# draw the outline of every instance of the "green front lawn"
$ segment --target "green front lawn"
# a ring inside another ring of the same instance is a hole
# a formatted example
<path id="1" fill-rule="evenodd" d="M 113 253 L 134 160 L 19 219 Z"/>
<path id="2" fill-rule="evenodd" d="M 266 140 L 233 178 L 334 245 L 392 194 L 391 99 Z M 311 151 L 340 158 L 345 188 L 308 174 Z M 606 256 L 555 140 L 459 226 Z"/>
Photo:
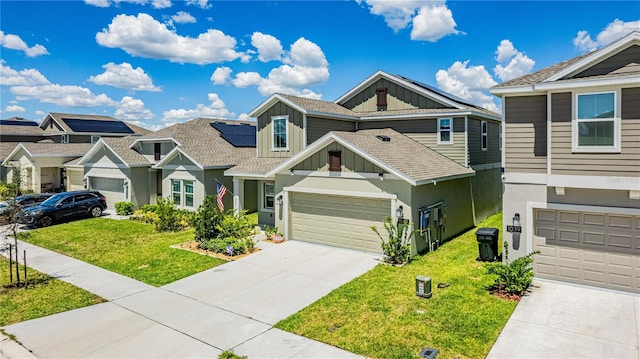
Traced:
<path id="1" fill-rule="evenodd" d="M 102 298 L 65 282 L 55 279 L 27 267 L 28 289 L 11 287 L 9 273 L 9 260 L 0 255 L 0 327 L 23 321 L 38 318 L 99 303 L 104 302 Z M 21 280 L 24 280 L 22 265 L 20 271 Z"/>
<path id="2" fill-rule="evenodd" d="M 330 344 L 364 356 L 375 358 L 416 358 L 424 347 L 439 349 L 438 358 L 485 358 L 516 306 L 516 302 L 498 298 L 489 294 L 487 287 L 493 283 L 493 278 L 486 274 L 485 263 L 477 262 L 478 246 L 474 228 L 442 246 L 432 253 L 416 257 L 408 264 L 400 268 L 383 265 L 379 265 L 364 275 L 343 286 L 301 311 L 278 323 L 275 327 Z M 415 278 L 420 275 L 431 277 L 433 296 L 428 299 L 415 296 Z M 501 228 L 501 213 L 489 218 L 479 226 Z M 447 288 L 437 288 L 439 282 L 449 284 Z"/>
<path id="3" fill-rule="evenodd" d="M 97 218 L 76 221 L 30 231 L 30 237 L 26 241 L 121 274 L 155 286 L 161 286 L 224 263 L 224 260 L 169 247 L 172 245 L 193 240 L 194 234 L 193 229 L 174 233 L 169 232 L 155 233 L 152 225 L 129 220 L 118 220 Z"/>

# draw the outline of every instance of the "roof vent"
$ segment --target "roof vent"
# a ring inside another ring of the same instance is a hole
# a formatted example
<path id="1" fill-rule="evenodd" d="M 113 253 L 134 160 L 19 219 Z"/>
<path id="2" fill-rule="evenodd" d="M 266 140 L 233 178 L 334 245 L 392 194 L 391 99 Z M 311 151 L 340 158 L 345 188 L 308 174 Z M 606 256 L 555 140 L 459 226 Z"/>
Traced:
<path id="1" fill-rule="evenodd" d="M 391 138 L 389 136 L 385 135 L 376 135 L 376 138 L 384 142 L 390 142 Z"/>

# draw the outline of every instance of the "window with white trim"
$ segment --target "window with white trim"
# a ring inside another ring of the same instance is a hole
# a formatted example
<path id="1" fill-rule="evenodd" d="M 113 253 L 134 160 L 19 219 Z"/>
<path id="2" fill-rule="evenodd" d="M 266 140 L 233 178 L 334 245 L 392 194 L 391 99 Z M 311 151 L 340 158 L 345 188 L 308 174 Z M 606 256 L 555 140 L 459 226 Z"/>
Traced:
<path id="1" fill-rule="evenodd" d="M 278 116 L 276 117 L 272 117 L 272 135 L 273 133 L 272 149 L 275 151 L 288 149 L 288 125 L 287 127 L 288 120 L 288 116 Z"/>
<path id="2" fill-rule="evenodd" d="M 481 124 L 481 147 L 482 151 L 486 151 L 488 147 L 488 125 L 486 121 L 482 121 Z"/>
<path id="3" fill-rule="evenodd" d="M 453 144 L 453 130 L 452 132 L 453 118 L 438 118 L 437 140 L 437 144 Z"/>
<path id="4" fill-rule="evenodd" d="M 263 208 L 265 209 L 269 209 L 273 210 L 274 208 L 274 183 L 264 183 L 263 186 Z"/>
<path id="5" fill-rule="evenodd" d="M 171 190 L 173 203 L 177 206 L 183 207 L 194 208 L 194 180 L 185 180 L 171 179 Z"/>
<path id="6" fill-rule="evenodd" d="M 578 151 L 583 150 L 589 151 L 614 150 L 619 150 L 619 133 L 620 129 L 618 113 L 616 103 L 616 92 L 603 92 L 601 93 L 594 93 L 576 94 L 575 124 L 573 130 L 573 149 Z"/>

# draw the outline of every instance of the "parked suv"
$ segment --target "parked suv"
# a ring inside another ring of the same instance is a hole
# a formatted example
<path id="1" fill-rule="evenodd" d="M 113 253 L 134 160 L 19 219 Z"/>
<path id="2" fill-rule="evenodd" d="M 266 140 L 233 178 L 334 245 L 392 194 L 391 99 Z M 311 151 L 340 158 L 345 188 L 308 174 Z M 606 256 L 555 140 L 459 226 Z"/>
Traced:
<path id="1" fill-rule="evenodd" d="M 45 227 L 57 222 L 83 217 L 99 217 L 106 208 L 106 199 L 99 191 L 73 191 L 56 194 L 46 200 L 37 206 L 23 209 L 20 214 L 19 219 L 19 223 L 34 227 Z"/>
<path id="2" fill-rule="evenodd" d="M 28 194 L 16 197 L 15 199 L 11 199 L 6 201 L 0 202 L 0 215 L 5 213 L 7 211 L 14 201 L 20 207 L 25 208 L 37 205 L 43 202 L 47 199 L 54 195 L 54 193 L 36 193 L 32 194 Z"/>

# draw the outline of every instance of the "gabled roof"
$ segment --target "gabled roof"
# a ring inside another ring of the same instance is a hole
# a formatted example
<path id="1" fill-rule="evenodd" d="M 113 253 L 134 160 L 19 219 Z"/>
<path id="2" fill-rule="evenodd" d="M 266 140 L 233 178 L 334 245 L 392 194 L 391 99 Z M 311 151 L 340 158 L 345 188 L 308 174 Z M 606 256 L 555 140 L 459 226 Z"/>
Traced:
<path id="1" fill-rule="evenodd" d="M 18 117 L 13 117 L 8 119 L 0 120 L 0 134 L 7 135 L 44 135 L 44 129 L 40 128 L 37 122 Z"/>
<path id="2" fill-rule="evenodd" d="M 311 99 L 289 95 L 281 94 L 274 94 L 249 113 L 249 116 L 254 117 L 258 117 L 277 102 L 282 102 L 302 113 L 309 115 L 326 116 L 337 117 L 354 120 L 358 119 L 359 114 L 335 103 L 326 101 Z"/>
<path id="3" fill-rule="evenodd" d="M 614 71 L 606 75 L 590 76 L 578 78 L 573 78 L 573 76 L 591 67 L 632 46 L 640 46 L 640 31 L 635 31 L 622 38 L 598 50 L 584 54 L 537 71 L 502 83 L 491 88 L 490 92 L 497 95 L 512 93 L 538 91 L 554 88 L 589 85 L 593 86 L 611 84 L 634 83 L 640 82 L 640 64 L 636 63 L 625 71 Z"/>
<path id="4" fill-rule="evenodd" d="M 4 161 L 9 155 L 16 147 L 19 143 L 20 142 L 0 142 L 0 161 Z"/>
<path id="5" fill-rule="evenodd" d="M 40 126 L 42 129 L 46 129 L 50 122 L 54 122 L 66 133 L 96 133 L 92 131 L 74 131 L 72 127 L 74 127 L 67 122 L 70 120 L 78 120 L 106 122 L 120 122 L 122 123 L 131 130 L 131 135 L 141 135 L 149 133 L 150 131 L 141 127 L 119 120 L 109 116 L 76 114 L 62 113 L 49 113 L 42 122 Z M 108 132 L 104 133 L 108 135 Z"/>
<path id="6" fill-rule="evenodd" d="M 115 138 L 101 138 L 91 147 L 77 164 L 80 165 L 84 165 L 88 160 L 99 152 L 103 148 L 104 148 L 112 153 L 119 159 L 121 163 L 129 167 L 151 166 L 151 163 L 141 154 L 130 147 L 130 144 L 134 141 L 135 137 L 129 137 Z"/>
<path id="7" fill-rule="evenodd" d="M 471 176 L 475 176 L 475 171 L 466 167 L 396 131 L 391 129 L 374 129 L 352 132 L 334 131 L 328 133 L 300 152 L 288 159 L 271 159 L 277 164 L 269 170 L 262 173 L 262 177 L 270 178 L 281 172 L 288 170 L 331 143 L 336 142 L 347 148 L 375 165 L 415 186 L 440 181 Z M 241 164 L 225 172 L 225 174 L 238 176 L 252 173 L 250 166 L 261 162 L 255 159 Z M 383 141 L 377 138 L 380 135 L 389 137 L 389 141 Z"/>
<path id="8" fill-rule="evenodd" d="M 8 163 L 12 158 L 22 150 L 24 150 L 31 158 L 42 157 L 79 157 L 85 154 L 90 149 L 92 145 L 87 143 L 33 143 L 28 142 L 24 143 L 18 143 L 14 148 L 7 156 L 4 160 L 4 163 Z"/>

